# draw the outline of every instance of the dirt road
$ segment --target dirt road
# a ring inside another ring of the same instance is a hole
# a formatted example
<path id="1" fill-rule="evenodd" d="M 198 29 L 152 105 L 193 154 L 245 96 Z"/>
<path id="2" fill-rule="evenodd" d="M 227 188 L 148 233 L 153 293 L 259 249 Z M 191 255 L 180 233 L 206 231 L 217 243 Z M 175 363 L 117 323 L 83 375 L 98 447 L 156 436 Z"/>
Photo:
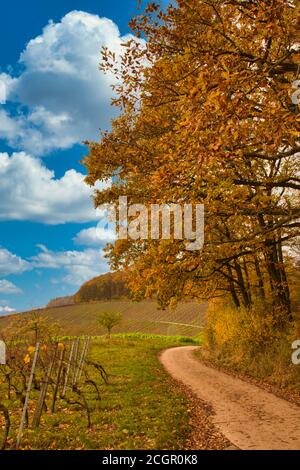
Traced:
<path id="1" fill-rule="evenodd" d="M 275 449 L 295 449 L 300 450 L 300 407 L 286 401 L 251 384 L 204 365 L 193 355 L 197 347 L 190 346 L 167 349 L 161 355 L 160 360 L 168 372 L 176 379 L 190 387 L 197 396 L 211 405 L 215 413 L 213 420 L 216 427 L 237 447 L 244 450 Z"/>

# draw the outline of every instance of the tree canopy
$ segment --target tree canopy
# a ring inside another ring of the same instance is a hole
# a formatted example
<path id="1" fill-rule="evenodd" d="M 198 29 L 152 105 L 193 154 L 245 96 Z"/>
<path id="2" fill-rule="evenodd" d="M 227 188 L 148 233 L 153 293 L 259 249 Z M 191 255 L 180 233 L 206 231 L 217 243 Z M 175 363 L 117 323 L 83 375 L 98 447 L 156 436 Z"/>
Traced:
<path id="1" fill-rule="evenodd" d="M 121 111 L 113 122 L 111 131 L 103 133 L 100 142 L 89 142 L 89 154 L 85 159 L 88 184 L 95 185 L 97 181 L 113 177 L 112 187 L 95 192 L 95 205 L 117 202 L 119 196 L 128 196 L 128 203 L 202 203 L 205 207 L 205 243 L 202 251 L 186 251 L 182 240 L 119 240 L 107 250 L 114 269 L 124 268 L 129 276 L 129 286 L 137 298 L 155 294 L 162 305 L 170 304 L 186 296 L 205 298 L 229 294 L 236 306 L 250 306 L 256 296 L 268 300 L 276 311 L 284 312 L 278 320 L 280 324 L 290 317 L 291 307 L 283 246 L 299 236 L 300 200 L 299 150 L 299 105 L 292 101 L 293 85 L 299 74 L 300 51 L 299 28 L 299 2 L 283 0 L 179 0 L 164 13 L 155 3 L 149 4 L 144 13 L 132 20 L 131 26 L 137 37 L 142 37 L 145 41 L 129 41 L 120 64 L 108 50 L 103 50 L 102 68 L 117 75 L 118 81 L 114 103 Z"/>
<path id="2" fill-rule="evenodd" d="M 74 303 L 88 302 L 92 301 L 103 300 L 109 300 L 125 298 L 129 298 L 130 294 L 129 290 L 126 286 L 126 277 L 125 273 L 121 272 L 115 272 L 113 273 L 107 273 L 96 277 L 84 283 L 80 288 L 73 298 Z"/>

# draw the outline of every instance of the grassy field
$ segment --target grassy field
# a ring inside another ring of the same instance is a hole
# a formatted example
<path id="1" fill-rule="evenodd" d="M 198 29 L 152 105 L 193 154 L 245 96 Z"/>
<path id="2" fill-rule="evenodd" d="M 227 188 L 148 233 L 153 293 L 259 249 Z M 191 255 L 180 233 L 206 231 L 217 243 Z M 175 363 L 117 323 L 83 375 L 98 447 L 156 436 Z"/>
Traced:
<path id="1" fill-rule="evenodd" d="M 93 379 L 100 384 L 101 398 L 100 404 L 93 403 L 92 424 L 91 429 L 86 428 L 86 414 L 75 406 L 68 406 L 59 399 L 57 406 L 57 412 L 53 415 L 48 411 L 43 414 L 40 428 L 36 430 L 29 428 L 24 431 L 21 448 L 25 449 L 182 449 L 191 432 L 189 409 L 189 403 L 161 366 L 157 358 L 158 353 L 165 348 L 198 342 L 191 338 L 169 337 L 131 334 L 132 335 L 113 335 L 110 341 L 103 337 L 92 341 L 88 359 L 98 361 L 104 366 L 109 376 L 109 382 L 106 386 L 95 373 Z M 17 426 L 20 420 L 21 409 L 15 400 L 7 401 L 2 400 L 12 411 L 12 427 L 9 438 L 9 448 L 13 448 L 15 442 Z M 36 398 L 33 393 L 30 403 L 31 411 L 29 417 L 31 421 Z M 5 396 L 4 391 L 5 385 L 1 384 L 1 397 Z"/>
<path id="2" fill-rule="evenodd" d="M 59 325 L 60 334 L 67 335 L 102 335 L 106 331 L 99 327 L 97 323 L 97 317 L 101 312 L 106 311 L 115 310 L 122 313 L 123 318 L 122 323 L 113 330 L 114 333 L 138 333 L 167 335 L 171 336 L 176 335 L 194 336 L 200 333 L 204 324 L 204 318 L 207 306 L 206 303 L 201 304 L 194 302 L 181 302 L 174 310 L 158 310 L 156 302 L 151 300 L 134 303 L 128 300 L 105 301 L 61 307 L 50 308 L 41 310 L 50 320 L 56 321 Z M 14 316 L 0 317 L 0 330 L 4 330 Z"/>

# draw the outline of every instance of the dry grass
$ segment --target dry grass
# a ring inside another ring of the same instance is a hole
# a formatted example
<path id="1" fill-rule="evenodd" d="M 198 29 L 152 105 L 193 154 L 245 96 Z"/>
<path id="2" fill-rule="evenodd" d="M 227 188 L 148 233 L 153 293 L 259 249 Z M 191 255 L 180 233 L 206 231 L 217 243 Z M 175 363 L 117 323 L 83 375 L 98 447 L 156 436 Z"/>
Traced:
<path id="1" fill-rule="evenodd" d="M 132 302 L 129 300 L 115 300 L 113 301 L 104 301 L 60 307 L 47 308 L 40 311 L 51 320 L 58 323 L 60 335 L 101 335 L 106 333 L 105 329 L 99 327 L 97 320 L 98 315 L 102 312 L 111 310 L 120 312 L 122 315 L 122 322 L 113 329 L 113 333 L 136 333 L 155 334 L 173 336 L 177 335 L 192 336 L 196 336 L 201 332 L 204 325 L 204 319 L 207 307 L 206 304 L 199 304 L 195 302 L 181 302 L 174 310 L 158 310 L 157 305 L 155 301 L 144 301 L 137 303 Z M 7 326 L 16 315 L 12 315 L 6 317 L 0 318 L 0 330 L 4 331 Z"/>
<path id="2" fill-rule="evenodd" d="M 217 303 L 210 305 L 207 317 L 208 323 L 204 333 L 205 346 L 198 354 L 218 367 L 254 378 L 270 385 L 296 394 L 300 394 L 300 366 L 292 363 L 292 342 L 300 337 L 299 310 L 294 310 L 294 322 L 287 325 L 284 330 L 279 330 L 272 322 L 272 316 L 266 307 L 257 303 L 252 310 L 237 309 L 227 304 Z"/>

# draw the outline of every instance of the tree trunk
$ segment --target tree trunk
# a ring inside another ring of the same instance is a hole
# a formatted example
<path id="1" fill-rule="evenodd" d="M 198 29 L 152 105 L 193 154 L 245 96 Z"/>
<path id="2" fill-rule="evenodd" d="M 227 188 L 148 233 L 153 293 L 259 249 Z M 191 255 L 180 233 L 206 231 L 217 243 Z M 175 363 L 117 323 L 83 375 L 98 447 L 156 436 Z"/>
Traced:
<path id="1" fill-rule="evenodd" d="M 260 268 L 259 261 L 258 257 L 255 254 L 254 259 L 255 269 L 257 277 L 258 283 L 259 294 L 262 299 L 264 299 L 266 298 L 264 286 L 263 276 Z"/>
<path id="2" fill-rule="evenodd" d="M 239 308 L 240 306 L 240 301 L 237 294 L 234 283 L 232 269 L 229 263 L 228 266 L 227 266 L 230 279 L 229 280 L 229 287 L 232 299 L 236 307 Z"/>
<path id="3" fill-rule="evenodd" d="M 251 302 L 249 296 L 244 280 L 242 270 L 238 262 L 235 262 L 235 269 L 237 274 L 238 282 L 242 297 L 244 306 L 247 308 L 249 308 L 251 304 Z"/>

